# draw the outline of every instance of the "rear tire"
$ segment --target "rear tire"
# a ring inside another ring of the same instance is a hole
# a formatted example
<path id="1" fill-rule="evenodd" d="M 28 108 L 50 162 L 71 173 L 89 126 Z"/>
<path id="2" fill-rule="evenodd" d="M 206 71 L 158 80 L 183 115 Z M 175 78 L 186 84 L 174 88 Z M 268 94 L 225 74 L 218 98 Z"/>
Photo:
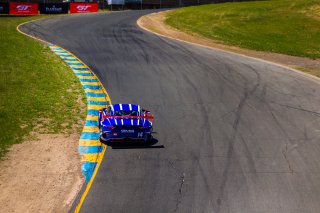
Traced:
<path id="1" fill-rule="evenodd" d="M 151 134 L 149 134 L 145 136 L 145 142 L 147 143 L 151 142 L 153 138 Z"/>

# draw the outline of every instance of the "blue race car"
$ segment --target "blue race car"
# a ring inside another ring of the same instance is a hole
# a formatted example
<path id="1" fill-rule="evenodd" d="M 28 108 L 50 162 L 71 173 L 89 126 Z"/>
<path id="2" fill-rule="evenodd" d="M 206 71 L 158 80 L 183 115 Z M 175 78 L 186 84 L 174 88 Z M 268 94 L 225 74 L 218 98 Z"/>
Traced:
<path id="1" fill-rule="evenodd" d="M 99 111 L 99 117 L 100 139 L 101 142 L 112 142 L 135 141 L 150 142 L 152 139 L 152 124 L 154 117 L 150 115 L 150 111 L 143 109 L 138 105 L 132 104 L 115 104 L 110 106 Z"/>

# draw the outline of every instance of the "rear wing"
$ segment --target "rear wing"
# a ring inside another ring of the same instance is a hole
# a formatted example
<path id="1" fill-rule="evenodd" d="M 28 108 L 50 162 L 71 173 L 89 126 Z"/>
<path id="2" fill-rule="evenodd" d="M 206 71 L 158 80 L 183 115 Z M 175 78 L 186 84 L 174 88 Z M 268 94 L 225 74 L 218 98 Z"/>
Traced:
<path id="1" fill-rule="evenodd" d="M 154 121 L 154 117 L 153 115 L 141 116 L 117 116 L 103 115 L 103 118 L 106 119 L 110 118 L 113 119 L 146 119 L 152 122 Z"/>

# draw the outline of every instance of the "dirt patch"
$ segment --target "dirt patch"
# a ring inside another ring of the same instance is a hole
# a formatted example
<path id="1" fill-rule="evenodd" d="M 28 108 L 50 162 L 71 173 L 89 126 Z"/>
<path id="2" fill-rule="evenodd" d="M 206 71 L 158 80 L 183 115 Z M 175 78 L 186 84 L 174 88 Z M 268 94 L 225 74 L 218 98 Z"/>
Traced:
<path id="1" fill-rule="evenodd" d="M 38 140 L 26 141 L 20 144 L 13 145 L 6 157 L 6 159 L 0 162 L 0 200 L 1 212 L 68 212 L 73 201 L 81 187 L 84 181 L 80 169 L 81 165 L 80 161 L 80 157 L 77 151 L 78 145 L 79 134 L 66 135 L 60 134 L 42 134 L 37 136 Z"/>
<path id="2" fill-rule="evenodd" d="M 165 36 L 182 40 L 211 47 L 220 49 L 241 54 L 269 61 L 303 71 L 304 72 L 320 77 L 320 59 L 315 60 L 307 58 L 292 56 L 281 54 L 264 52 L 245 49 L 233 46 L 229 46 L 221 43 L 221 42 L 206 38 L 196 34 L 183 32 L 169 26 L 164 23 L 165 22 L 166 14 L 170 11 L 166 11 L 162 12 L 150 14 L 142 17 L 138 20 L 138 25 L 139 25 L 154 32 Z"/>

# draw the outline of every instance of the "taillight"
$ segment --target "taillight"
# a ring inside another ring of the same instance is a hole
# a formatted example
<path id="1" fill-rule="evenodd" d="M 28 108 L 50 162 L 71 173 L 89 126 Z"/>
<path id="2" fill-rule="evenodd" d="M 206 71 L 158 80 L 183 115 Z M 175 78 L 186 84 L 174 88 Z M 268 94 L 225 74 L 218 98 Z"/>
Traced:
<path id="1" fill-rule="evenodd" d="M 146 126 L 140 126 L 139 129 L 148 129 L 150 127 Z"/>
<path id="2" fill-rule="evenodd" d="M 116 128 L 115 126 L 106 126 L 106 128 L 109 128 L 107 129 L 112 130 Z"/>

